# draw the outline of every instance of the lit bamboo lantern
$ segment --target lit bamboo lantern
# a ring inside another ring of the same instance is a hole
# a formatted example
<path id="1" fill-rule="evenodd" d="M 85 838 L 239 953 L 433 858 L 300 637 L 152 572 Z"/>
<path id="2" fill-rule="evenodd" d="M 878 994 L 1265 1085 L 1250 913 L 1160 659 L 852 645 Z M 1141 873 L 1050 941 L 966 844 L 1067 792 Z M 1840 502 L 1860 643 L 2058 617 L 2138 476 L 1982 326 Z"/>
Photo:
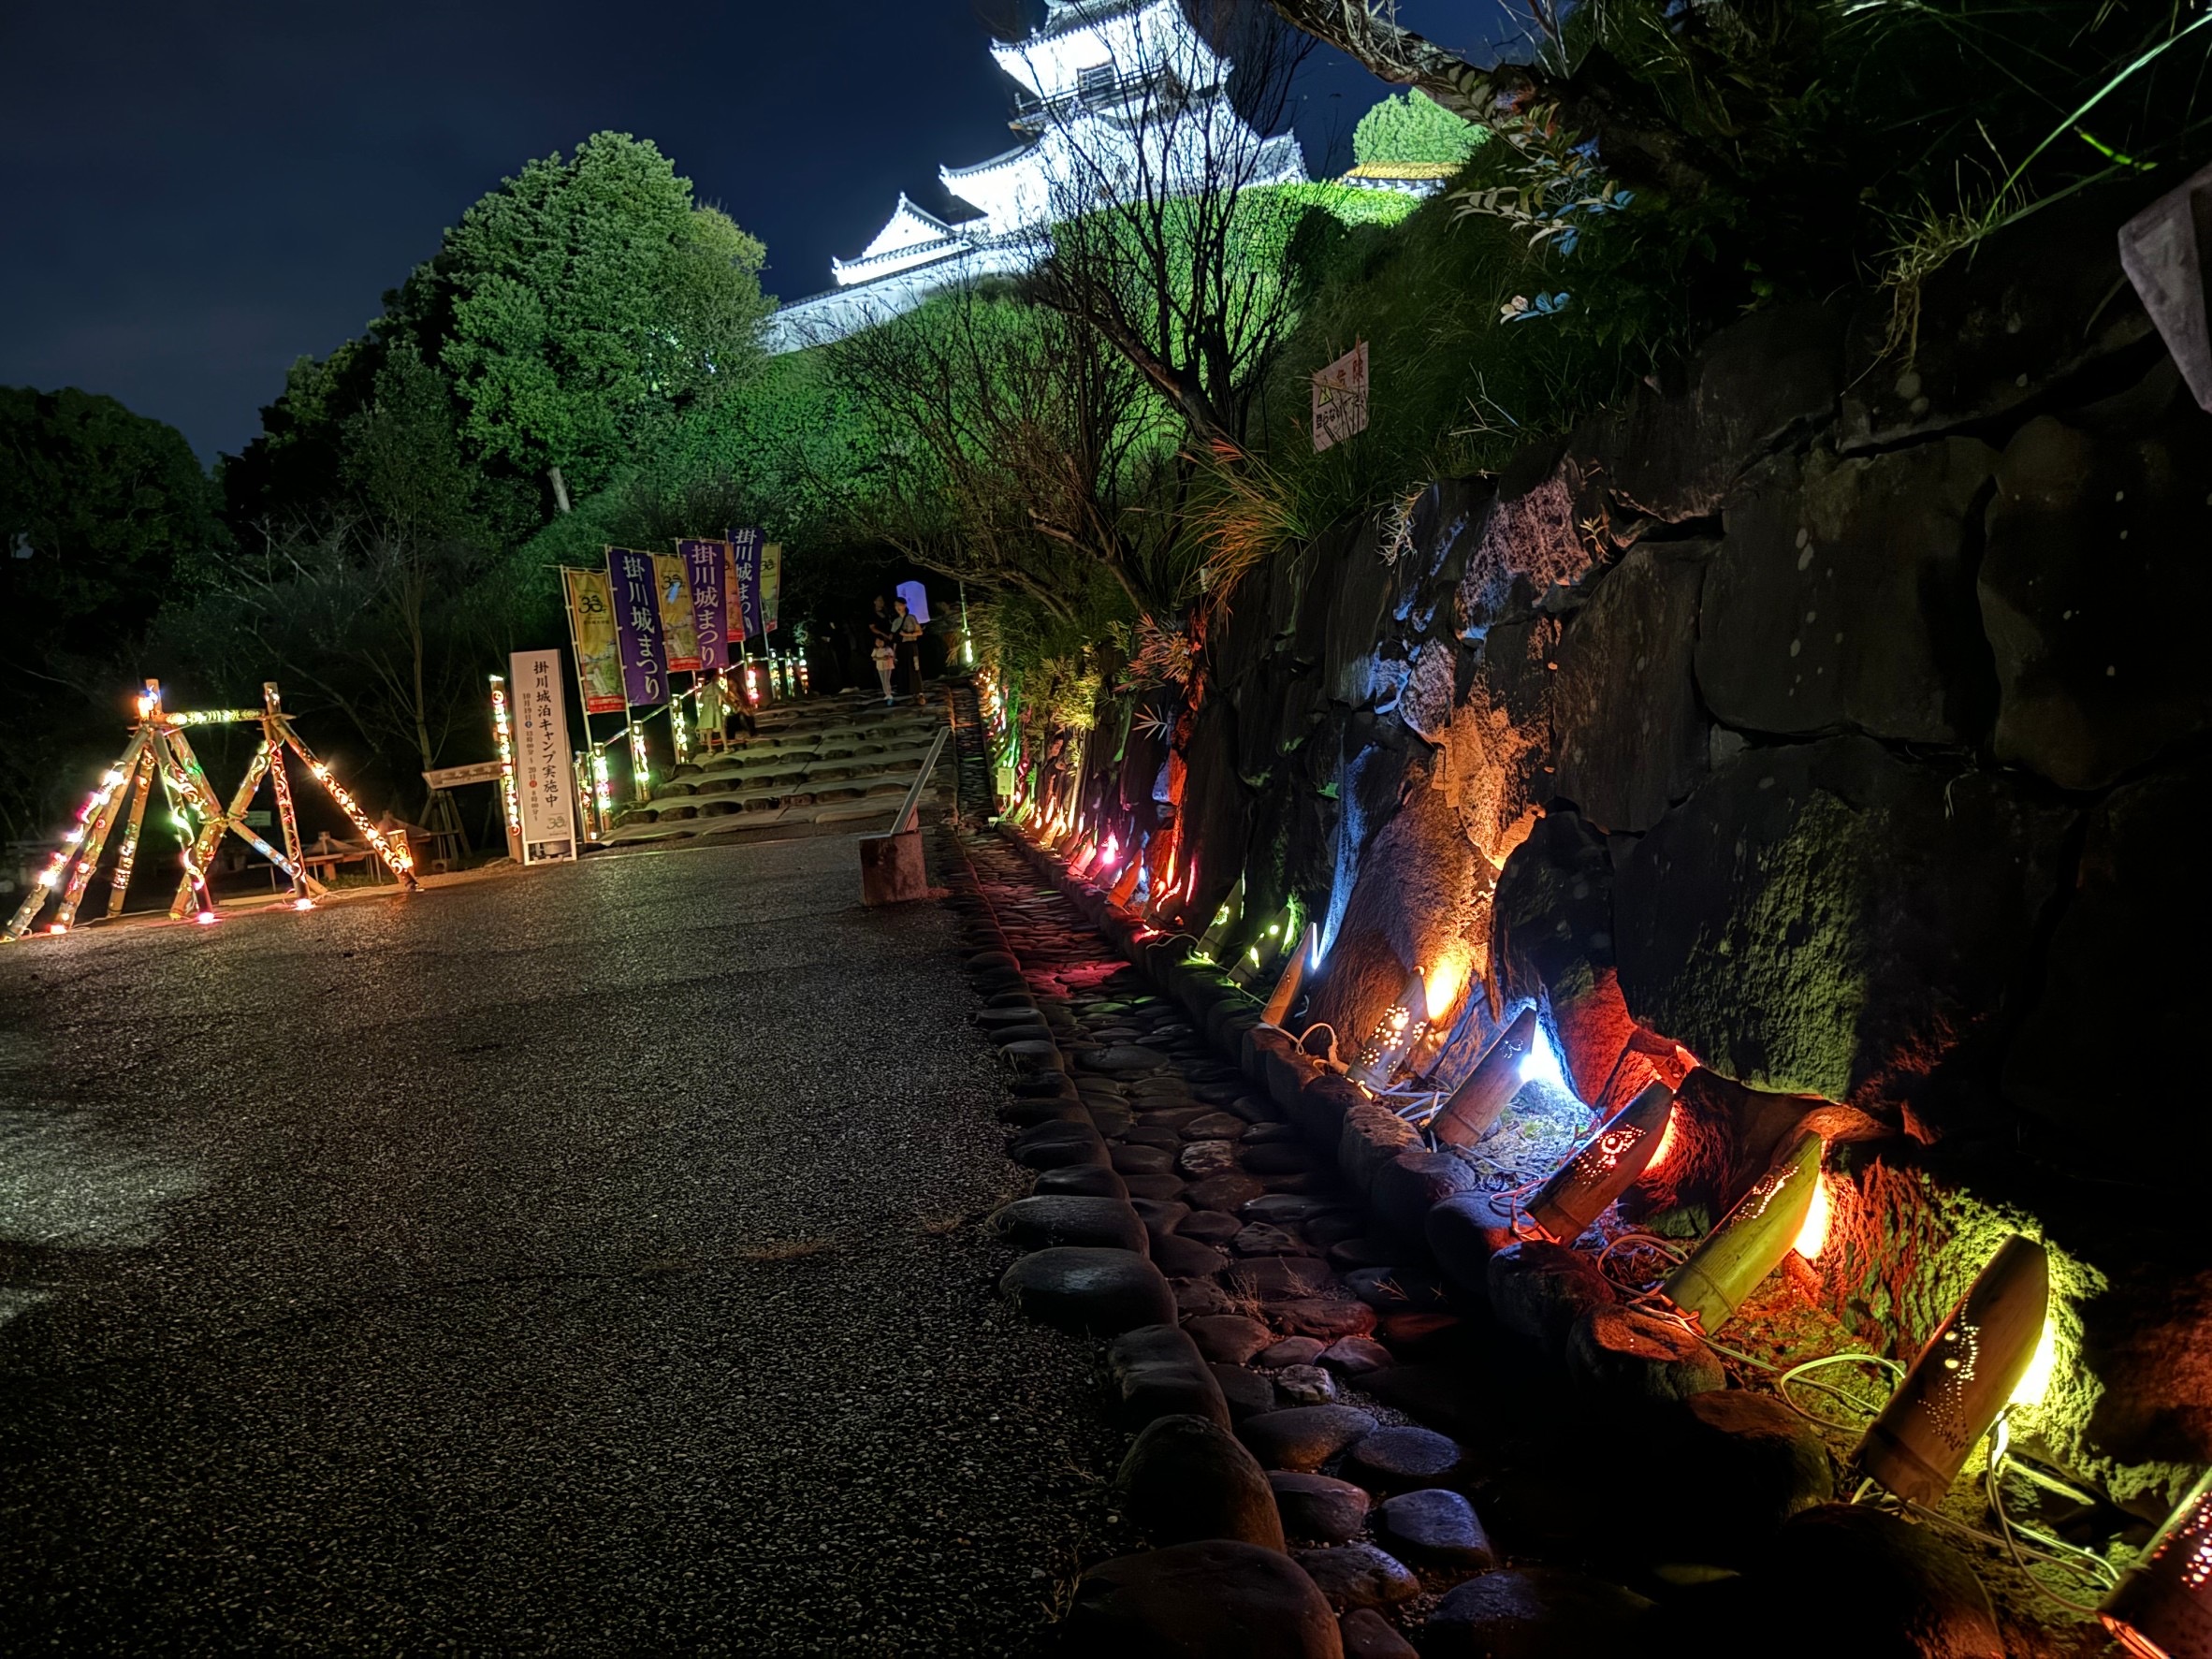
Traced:
<path id="1" fill-rule="evenodd" d="M 1241 876 L 1234 889 L 1217 910 L 1197 942 L 1196 953 L 1211 962 L 1218 962 L 1223 938 L 1231 931 L 1242 917 L 1244 905 L 1244 885 Z"/>
<path id="2" fill-rule="evenodd" d="M 1375 1091 L 1388 1086 L 1412 1049 L 1428 1031 L 1428 1002 L 1425 979 L 1418 968 L 1410 973 L 1399 997 L 1383 1013 L 1347 1070 L 1348 1080 Z"/>
<path id="3" fill-rule="evenodd" d="M 1279 1027 L 1288 1016 L 1300 990 L 1317 941 L 1315 925 L 1309 923 L 1298 946 L 1287 961 L 1263 1010 L 1263 1023 Z"/>
<path id="4" fill-rule="evenodd" d="M 1743 1300 L 1776 1268 L 1802 1232 L 1815 1199 L 1825 1144 L 1819 1134 L 1801 1134 L 1781 1159 L 1771 1166 L 1666 1282 L 1662 1292 L 1704 1335 L 1712 1335 L 1726 1324 Z"/>
<path id="5" fill-rule="evenodd" d="M 2136 1565 L 2129 1570 L 2103 1602 L 2098 1615 L 2106 1628 L 2135 1659 L 2212 1659 L 2212 1471 L 2207 1471 L 2171 1516 Z"/>
<path id="6" fill-rule="evenodd" d="M 1532 1004 L 1511 1022 L 1491 1046 L 1473 1071 L 1449 1099 L 1432 1124 L 1438 1142 L 1463 1145 L 1474 1144 L 1495 1123 L 1522 1084 L 1521 1067 L 1540 1039 L 1535 1007 Z"/>
<path id="7" fill-rule="evenodd" d="M 1594 1139 L 1555 1173 L 1527 1208 L 1529 1219 L 1557 1243 L 1571 1244 L 1646 1170 L 1661 1142 L 1673 1104 L 1673 1094 L 1663 1082 L 1654 1082 L 1604 1125 Z"/>
<path id="8" fill-rule="evenodd" d="M 1861 1470 L 1899 1499 L 1929 1506 L 1937 1503 L 1957 1477 L 1972 1447 L 1991 1427 L 2028 1371 L 2044 1332 L 2048 1303 L 2048 1262 L 2042 1244 L 2015 1234 L 1990 1259 L 1961 1301 L 1930 1338 L 1885 1409 L 1867 1431 L 1856 1455 Z"/>
<path id="9" fill-rule="evenodd" d="M 1253 939 L 1230 969 L 1230 978 L 1240 986 L 1248 984 L 1293 945 L 1294 910 L 1287 905 L 1267 927 Z"/>

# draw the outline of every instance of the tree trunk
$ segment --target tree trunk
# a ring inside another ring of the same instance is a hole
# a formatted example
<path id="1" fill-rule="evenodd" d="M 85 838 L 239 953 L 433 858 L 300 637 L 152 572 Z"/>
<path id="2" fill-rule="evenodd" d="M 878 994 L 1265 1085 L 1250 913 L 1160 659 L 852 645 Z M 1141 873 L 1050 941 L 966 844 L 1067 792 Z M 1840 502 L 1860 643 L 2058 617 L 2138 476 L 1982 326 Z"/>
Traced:
<path id="1" fill-rule="evenodd" d="M 571 501 L 566 484 L 560 467 L 556 465 L 547 468 L 547 476 L 554 494 L 557 511 L 564 515 L 571 511 Z"/>

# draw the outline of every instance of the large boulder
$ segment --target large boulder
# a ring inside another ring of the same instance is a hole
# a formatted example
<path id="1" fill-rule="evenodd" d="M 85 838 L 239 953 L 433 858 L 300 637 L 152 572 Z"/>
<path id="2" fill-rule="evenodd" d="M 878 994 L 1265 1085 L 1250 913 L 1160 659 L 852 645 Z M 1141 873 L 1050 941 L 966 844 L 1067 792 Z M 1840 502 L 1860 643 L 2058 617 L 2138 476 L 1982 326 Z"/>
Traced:
<path id="1" fill-rule="evenodd" d="M 1589 1309 L 1577 1321 L 1566 1339 L 1565 1357 L 1569 1372 L 1585 1383 L 1629 1397 L 1655 1400 L 1677 1400 L 1725 1387 L 1726 1374 L 1718 1358 L 1695 1332 L 1670 1319 L 1635 1308 L 1612 1306 Z"/>
<path id="2" fill-rule="evenodd" d="M 2041 1002 L 2015 1037 L 2003 1074 L 2003 1091 L 2047 1132 L 2052 1157 L 2070 1167 L 2089 1166 L 2108 1174 L 2194 1192 L 2212 1147 L 2212 1119 L 2184 1105 L 2201 1092 L 2205 1010 L 2212 997 L 2202 943 L 2212 931 L 2212 883 L 2192 858 L 2177 857 L 2177 846 L 2194 826 L 2212 822 L 2212 765 L 2200 763 L 2154 774 L 2115 790 L 2090 816 L 2075 889 L 2047 950 Z"/>
<path id="3" fill-rule="evenodd" d="M 2001 688 L 1994 741 L 1999 759 L 2028 766 L 2067 789 L 2102 788 L 2212 724 L 2212 684 L 2202 672 L 2202 618 L 2212 609 L 2212 416 L 2193 405 L 2168 362 L 2132 398 L 2061 418 L 2040 416 L 2016 433 L 1999 463 L 1979 579 L 1980 607 Z"/>
<path id="4" fill-rule="evenodd" d="M 1577 437 L 1594 450 L 1596 468 L 1615 502 L 1628 511 L 1672 522 L 1712 516 L 1739 475 L 1767 453 L 1833 418 L 1840 384 L 1839 317 L 1823 308 L 1808 304 L 1762 311 L 1715 334 L 1700 348 L 1680 392 L 1639 395 L 1627 411 L 1596 423 L 1594 432 Z"/>
<path id="5" fill-rule="evenodd" d="M 1996 690 L 1974 597 L 1974 559 L 1979 551 L 1978 517 L 1998 456 L 1979 441 L 1954 437 L 1888 455 L 1837 460 L 1820 454 L 1773 462 L 1729 505 L 1722 547 L 1705 582 L 1695 644 L 1697 685 L 1715 718 L 1735 728 L 1766 733 L 1815 734 L 1849 727 L 1902 742 L 1970 743 L 1987 728 Z"/>
<path id="6" fill-rule="evenodd" d="M 1971 1563 L 1931 1529 L 1870 1506 L 1835 1504 L 1807 1509 L 1785 1524 L 1744 1587 L 1754 1626 L 1786 1635 L 1786 1652 L 1802 1659 L 2003 1659 L 2005 1650 L 1990 1601 Z"/>
<path id="7" fill-rule="evenodd" d="M 2003 415 L 2051 399 L 2059 386 L 2091 369 L 2145 357 L 2155 345 L 2152 325 L 2121 269 L 2114 229 L 2131 210 L 2111 191 L 2093 191 L 2059 202 L 1984 241 L 1970 259 L 1957 257 L 1916 285 L 1911 335 L 1901 342 L 1896 332 L 1898 295 L 1886 286 L 1870 291 L 1847 327 L 1838 442 L 1844 450 L 1889 448 L 1915 436 L 1994 424 Z M 2145 183 L 2146 197 L 2162 186 Z"/>
<path id="8" fill-rule="evenodd" d="M 1680 1041 L 1721 1074 L 1768 1091 L 1906 1099 L 1941 1055 L 1994 1020 L 2059 877 L 2071 811 L 2031 799 L 1994 773 L 1901 761 L 1869 738 L 1841 736 L 1812 745 L 1750 750 L 1724 766 L 1635 846 L 1616 880 L 1615 907 L 1621 986 L 1637 1021 Z"/>
<path id="9" fill-rule="evenodd" d="M 1613 1304 L 1617 1295 L 1592 1258 L 1557 1244 L 1533 1240 L 1511 1244 L 1490 1255 L 1484 1282 L 1492 1307 L 1501 1326 L 1554 1352 L 1561 1351 L 1575 1322 L 1589 1309 Z"/>
<path id="10" fill-rule="evenodd" d="M 1236 1541 L 1206 1539 L 1106 1561 L 1084 1574 L 1061 1631 L 1062 1652 L 1073 1659 L 1126 1659 L 1136 1653 L 1154 1659 L 1344 1659 L 1339 1629 L 1329 1602 L 1302 1568 L 1280 1550 Z"/>
<path id="11" fill-rule="evenodd" d="M 1285 1548 L 1284 1530 L 1267 1476 L 1250 1452 L 1225 1429 L 1202 1417 L 1173 1415 L 1157 1418 L 1139 1434 L 1118 1471 L 1116 1483 L 1131 1520 L 1158 1545 L 1211 1538 L 1230 1538 L 1276 1550 Z"/>
<path id="12" fill-rule="evenodd" d="M 1707 768 L 1708 735 L 1694 673 L 1699 603 L 1714 545 L 1709 542 L 1662 542 L 1637 546 L 1597 581 L 1589 604 L 1566 620 L 1558 649 L 1553 707 L 1557 745 L 1556 790 L 1593 822 L 1613 832 L 1642 832 L 1689 792 Z"/>

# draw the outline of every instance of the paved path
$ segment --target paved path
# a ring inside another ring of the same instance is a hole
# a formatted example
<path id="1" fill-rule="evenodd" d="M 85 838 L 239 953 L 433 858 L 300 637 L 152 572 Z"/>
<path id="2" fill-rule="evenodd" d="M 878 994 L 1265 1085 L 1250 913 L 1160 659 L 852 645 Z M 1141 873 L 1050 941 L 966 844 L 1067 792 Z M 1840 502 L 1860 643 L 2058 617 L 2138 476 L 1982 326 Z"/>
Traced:
<path id="1" fill-rule="evenodd" d="M 382 903 L 27 943 L 0 953 L 0 1651 L 251 1650 L 988 1653 L 1018 1652 L 1081 1557 L 1105 1554 L 1111 1442 L 1096 1410 L 1089 1349 L 1003 1314 L 990 1288 L 1006 1258 L 972 1224 L 1014 1185 L 988 1111 L 997 1095 L 941 910 L 862 911 L 851 843 L 822 840 L 613 857 Z"/>

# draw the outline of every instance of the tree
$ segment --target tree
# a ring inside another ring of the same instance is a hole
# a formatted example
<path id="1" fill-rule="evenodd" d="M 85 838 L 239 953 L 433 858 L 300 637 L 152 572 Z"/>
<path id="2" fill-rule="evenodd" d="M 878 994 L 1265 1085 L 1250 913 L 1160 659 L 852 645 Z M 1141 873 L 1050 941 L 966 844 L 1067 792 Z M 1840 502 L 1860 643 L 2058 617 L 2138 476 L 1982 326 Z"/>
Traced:
<path id="1" fill-rule="evenodd" d="M 167 597 L 199 583 L 225 539 L 211 482 L 181 433 L 109 398 L 73 389 L 50 392 L 0 387 L 0 600 L 7 607 L 10 645 L 0 661 L 0 688 L 7 711 L 10 739 L 0 752 L 0 821 L 15 837 L 42 833 L 85 780 L 72 770 L 114 749 L 148 625 Z"/>
<path id="2" fill-rule="evenodd" d="M 1363 115 L 1353 132 L 1354 159 L 1361 164 L 1395 162 L 1455 165 L 1465 162 L 1484 138 L 1481 128 L 1447 109 L 1417 87 L 1404 94 L 1386 96 Z"/>
<path id="3" fill-rule="evenodd" d="M 764 250 L 718 210 L 695 205 L 691 186 L 651 143 L 610 132 L 589 138 L 571 156 L 536 159 L 469 210 L 415 290 L 414 309 L 451 316 L 440 357 L 459 387 L 468 436 L 486 452 L 545 476 L 560 511 L 569 510 L 572 490 L 595 489 L 670 416 L 722 395 L 758 359 L 757 328 L 770 308 L 757 283 Z"/>
<path id="4" fill-rule="evenodd" d="M 1197 22 L 1206 44 L 1161 51 L 1133 37 L 1123 60 L 1105 66 L 1122 92 L 1118 108 L 1104 113 L 1082 98 L 1043 103 L 1044 137 L 1060 159 L 1046 254 L 1027 283 L 1035 299 L 1095 330 L 1128 361 L 1178 414 L 1200 444 L 1242 450 L 1267 368 L 1279 351 L 1295 314 L 1280 253 L 1293 222 L 1305 207 L 1273 199 L 1265 188 L 1283 161 L 1282 143 L 1259 138 L 1280 123 L 1308 42 L 1254 0 L 1199 0 Z M 1235 67 L 1235 98 L 1216 96 L 1217 51 Z"/>
<path id="5" fill-rule="evenodd" d="M 1137 612 L 1175 600 L 1170 553 L 1176 539 L 1176 418 L 1137 371 L 1101 334 L 1077 320 L 995 290 L 968 286 L 827 348 L 833 372 L 847 385 L 866 388 L 879 420 L 878 462 L 854 500 L 861 522 L 916 563 L 963 580 L 1021 592 L 1061 621 L 1082 615 L 1094 573 L 1109 576 Z"/>

